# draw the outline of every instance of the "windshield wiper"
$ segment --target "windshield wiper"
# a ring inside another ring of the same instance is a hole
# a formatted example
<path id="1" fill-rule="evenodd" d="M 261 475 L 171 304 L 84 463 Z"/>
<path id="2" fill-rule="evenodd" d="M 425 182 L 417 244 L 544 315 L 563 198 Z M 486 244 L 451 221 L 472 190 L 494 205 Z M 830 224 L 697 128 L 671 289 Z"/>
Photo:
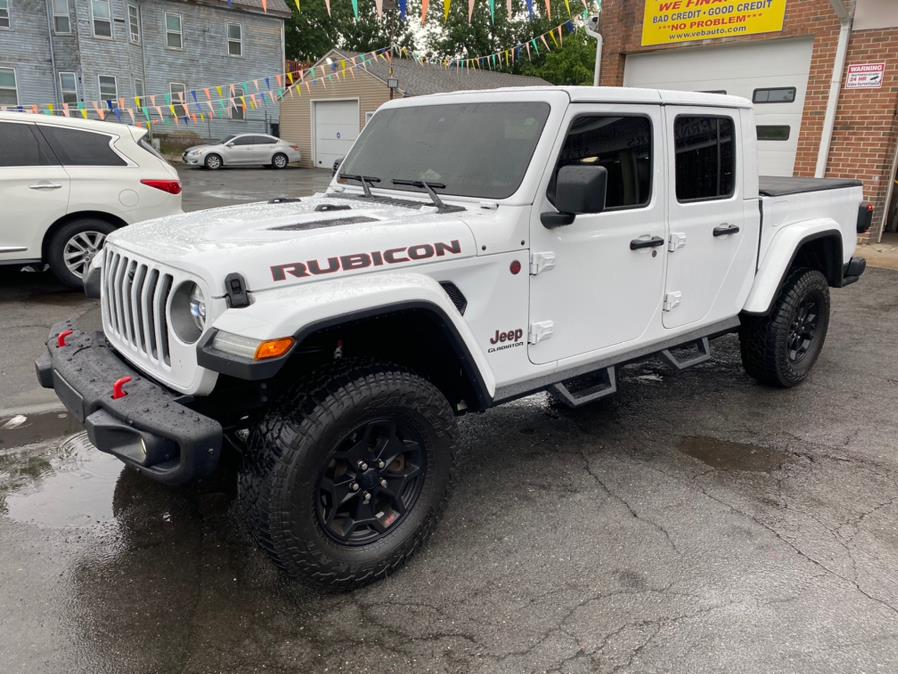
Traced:
<path id="1" fill-rule="evenodd" d="M 372 198 L 372 194 L 370 188 L 369 183 L 381 183 L 381 178 L 374 176 L 368 176 L 348 174 L 340 174 L 340 177 L 360 182 L 364 193 L 364 196 L 368 198 Z"/>
<path id="2" fill-rule="evenodd" d="M 392 184 L 397 185 L 404 185 L 422 188 L 426 190 L 436 208 L 445 210 L 446 206 L 434 190 L 447 188 L 445 184 L 436 182 L 419 180 L 399 179 L 392 179 Z"/>

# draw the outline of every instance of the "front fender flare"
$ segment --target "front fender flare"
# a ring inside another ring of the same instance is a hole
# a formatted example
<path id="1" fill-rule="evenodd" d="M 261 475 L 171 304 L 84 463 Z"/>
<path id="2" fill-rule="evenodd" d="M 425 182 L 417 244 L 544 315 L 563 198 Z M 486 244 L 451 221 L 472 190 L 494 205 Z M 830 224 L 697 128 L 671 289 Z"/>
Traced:
<path id="1" fill-rule="evenodd" d="M 379 273 L 313 283 L 306 283 L 255 293 L 251 306 L 226 311 L 214 321 L 212 327 L 200 342 L 197 350 L 199 365 L 245 379 L 268 379 L 276 374 L 290 356 L 261 363 L 244 363 L 242 367 L 230 367 L 219 358 L 210 357 L 210 344 L 217 330 L 261 340 L 292 336 L 300 343 L 307 336 L 321 329 L 360 319 L 413 309 L 430 311 L 447 331 L 467 376 L 473 378 L 483 403 L 492 399 L 495 393 L 495 378 L 468 325 L 438 282 L 422 274 L 399 273 L 391 274 Z"/>
<path id="2" fill-rule="evenodd" d="M 842 234 L 837 223 L 830 218 L 817 218 L 788 225 L 780 229 L 774 236 L 767 248 L 767 253 L 759 266 L 753 284 L 743 308 L 743 312 L 748 314 L 763 315 L 768 312 L 782 285 L 800 249 L 804 244 L 817 239 L 829 237 L 837 237 L 841 246 Z"/>

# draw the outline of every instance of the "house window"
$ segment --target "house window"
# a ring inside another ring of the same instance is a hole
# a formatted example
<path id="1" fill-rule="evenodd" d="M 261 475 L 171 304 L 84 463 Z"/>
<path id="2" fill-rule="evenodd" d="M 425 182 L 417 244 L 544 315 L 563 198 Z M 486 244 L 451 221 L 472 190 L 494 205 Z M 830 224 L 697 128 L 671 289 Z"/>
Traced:
<path id="1" fill-rule="evenodd" d="M 0 0 L 0 29 L 9 29 L 11 25 L 10 20 L 10 13 L 9 4 L 10 0 Z"/>
<path id="2" fill-rule="evenodd" d="M 728 117 L 704 116 L 678 116 L 674 123 L 676 190 L 677 200 L 682 202 L 732 197 L 735 185 L 735 128 L 733 120 Z"/>
<path id="3" fill-rule="evenodd" d="M 181 15 L 165 12 L 165 30 L 166 38 L 165 47 L 171 49 L 183 49 L 182 26 Z"/>
<path id="4" fill-rule="evenodd" d="M 136 44 L 140 44 L 140 14 L 138 6 L 129 4 L 128 6 L 129 26 L 129 31 L 130 41 Z"/>
<path id="5" fill-rule="evenodd" d="M 607 171 L 606 209 L 635 208 L 647 205 L 651 197 L 652 157 L 652 123 L 647 117 L 633 116 L 581 115 L 575 118 L 568 131 L 548 193 L 549 198 L 554 204 L 555 196 L 555 183 L 559 169 L 564 166 L 603 166 Z"/>
<path id="6" fill-rule="evenodd" d="M 242 85 L 234 85 L 234 97 L 231 103 L 230 114 L 231 119 L 236 120 L 245 120 L 245 110 L 239 97 L 245 95 L 246 91 Z"/>
<path id="7" fill-rule="evenodd" d="M 227 27 L 228 31 L 228 54 L 232 56 L 242 56 L 242 24 L 229 23 Z"/>
<path id="8" fill-rule="evenodd" d="M 72 104 L 76 104 L 78 101 L 76 74 L 72 72 L 60 72 L 59 75 L 60 90 L 63 103 Z"/>
<path id="9" fill-rule="evenodd" d="M 14 70 L 10 68 L 0 68 L 0 105 L 18 105 L 16 75 Z"/>
<path id="10" fill-rule="evenodd" d="M 183 102 L 185 102 L 187 89 L 185 84 L 172 82 L 170 85 L 170 91 L 172 103 L 174 106 L 176 117 L 183 117 L 187 115 L 187 109 Z"/>
<path id="11" fill-rule="evenodd" d="M 113 107 L 117 106 L 117 98 L 118 98 L 116 77 L 110 76 L 98 75 L 100 99 L 104 101 L 113 101 Z"/>
<path id="12" fill-rule="evenodd" d="M 91 6 L 93 29 L 93 33 L 95 37 L 112 38 L 112 22 L 110 4 L 109 0 L 91 0 Z"/>
<path id="13" fill-rule="evenodd" d="M 71 33 L 71 24 L 69 10 L 68 0 L 52 0 L 53 19 L 54 31 L 58 34 L 66 34 Z"/>
<path id="14" fill-rule="evenodd" d="M 760 88 L 753 91 L 752 101 L 757 104 L 778 103 L 790 103 L 795 101 L 796 95 L 796 87 L 779 87 L 777 88 Z"/>
<path id="15" fill-rule="evenodd" d="M 143 98 L 145 94 L 144 93 L 144 84 L 142 79 L 134 79 L 134 95 L 137 97 Z"/>

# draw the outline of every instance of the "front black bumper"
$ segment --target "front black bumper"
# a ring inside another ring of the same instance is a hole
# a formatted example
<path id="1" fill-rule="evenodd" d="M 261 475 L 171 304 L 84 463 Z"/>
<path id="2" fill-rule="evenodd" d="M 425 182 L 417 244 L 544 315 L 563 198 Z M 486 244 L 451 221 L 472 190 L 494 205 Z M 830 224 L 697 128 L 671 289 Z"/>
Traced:
<path id="1" fill-rule="evenodd" d="M 149 477 L 170 485 L 183 484 L 193 479 L 208 476 L 218 465 L 222 444 L 222 427 L 217 421 L 197 413 L 185 405 L 187 398 L 153 381 L 132 368 L 118 356 L 100 332 L 83 332 L 70 320 L 52 326 L 45 352 L 35 362 L 37 378 L 42 386 L 53 389 L 70 412 L 84 424 L 91 442 L 100 450 L 112 454 Z M 133 378 L 124 388 L 127 395 L 113 400 L 113 383 L 123 377 Z M 65 330 L 72 330 L 64 346 L 57 345 L 58 335 Z"/>

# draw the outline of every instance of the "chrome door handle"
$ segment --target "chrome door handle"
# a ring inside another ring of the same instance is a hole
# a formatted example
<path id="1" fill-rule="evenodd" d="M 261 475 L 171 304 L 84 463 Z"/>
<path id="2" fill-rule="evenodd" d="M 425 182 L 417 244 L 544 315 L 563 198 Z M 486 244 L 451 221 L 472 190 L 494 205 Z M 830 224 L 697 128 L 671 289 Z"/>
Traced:
<path id="1" fill-rule="evenodd" d="M 740 230 L 739 226 L 732 224 L 727 223 L 723 223 L 713 229 L 713 236 L 716 237 L 735 234 L 739 232 Z"/>
<path id="2" fill-rule="evenodd" d="M 58 189 L 63 186 L 60 184 L 52 183 L 48 182 L 40 183 L 29 185 L 29 189 L 38 190 L 47 190 Z"/>

